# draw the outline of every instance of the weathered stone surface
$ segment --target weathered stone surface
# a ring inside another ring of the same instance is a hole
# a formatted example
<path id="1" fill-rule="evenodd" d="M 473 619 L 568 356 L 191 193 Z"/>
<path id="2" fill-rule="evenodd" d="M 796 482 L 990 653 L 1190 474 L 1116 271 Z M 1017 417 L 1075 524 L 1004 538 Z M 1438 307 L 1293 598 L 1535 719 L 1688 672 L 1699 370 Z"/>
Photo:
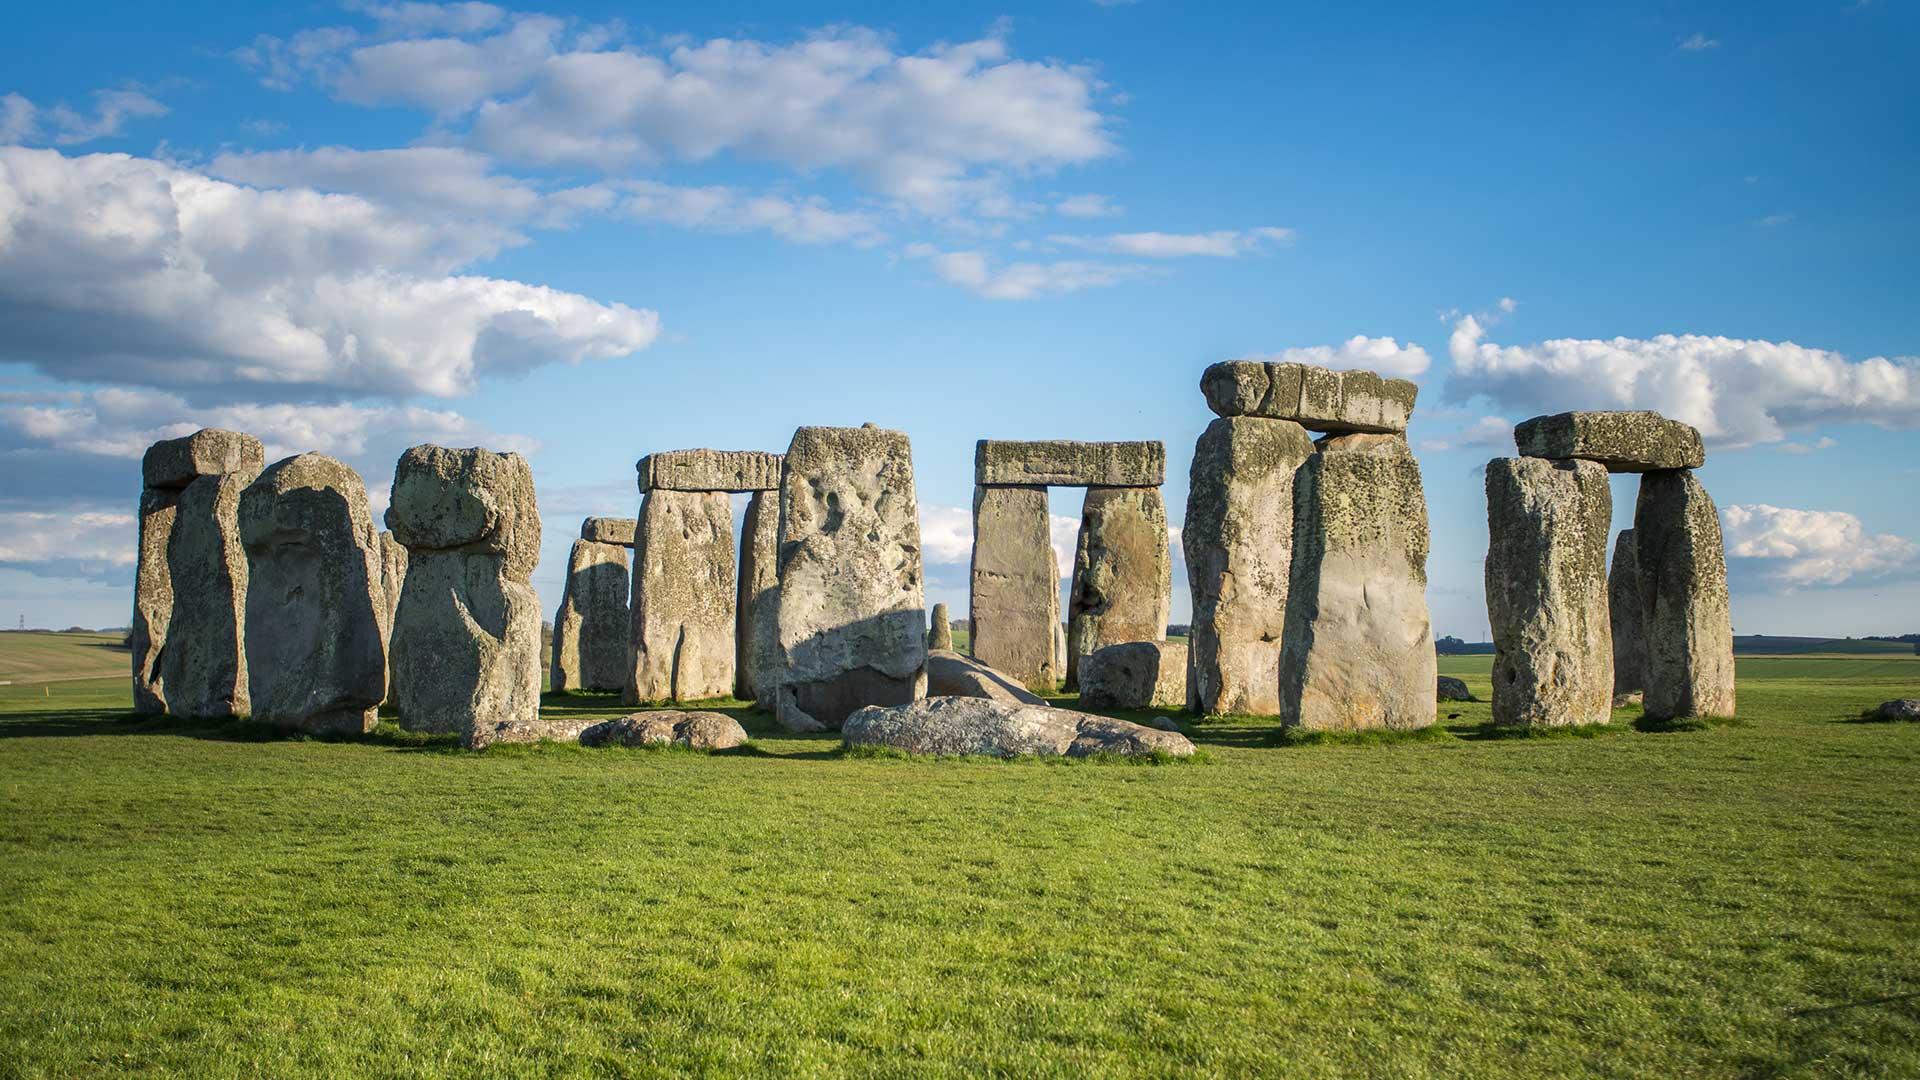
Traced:
<path id="1" fill-rule="evenodd" d="M 976 445 L 976 483 L 980 485 L 1157 487 L 1164 483 L 1166 457 L 1164 443 L 1157 441 L 1108 442 L 979 440 Z"/>
<path id="2" fill-rule="evenodd" d="M 727 696 L 735 690 L 736 604 L 735 556 L 730 500 L 723 492 L 688 492 L 662 488 L 649 492 L 642 502 L 632 579 L 630 665 L 623 696 L 628 703 L 695 700 Z"/>
<path id="3" fill-rule="evenodd" d="M 1621 530 L 1616 540 L 1608 580 L 1610 632 L 1614 666 L 1613 694 L 1616 706 L 1627 696 L 1640 694 L 1644 689 L 1647 662 L 1637 559 L 1633 529 Z"/>
<path id="4" fill-rule="evenodd" d="M 388 602 L 381 584 L 381 554 L 362 479 L 352 468 L 324 454 L 307 453 L 276 462 L 241 492 L 238 509 L 239 529 L 249 568 L 244 647 L 253 718 L 287 729 L 321 733 L 365 733 L 375 725 L 377 707 L 386 695 Z"/>
<path id="5" fill-rule="evenodd" d="M 1554 461 L 1521 457 L 1492 459 L 1485 470 L 1490 543 L 1485 566 L 1485 590 L 1494 645 L 1492 713 L 1495 724 L 1514 727 L 1559 726 L 1608 722 L 1614 682 L 1606 562 L 1612 514 L 1611 493 L 1605 468 L 1592 461 Z"/>
<path id="6" fill-rule="evenodd" d="M 1198 440 L 1190 474 L 1189 498 L 1182 537 L 1192 598 L 1191 668 L 1187 706 L 1201 714 L 1277 715 L 1279 711 L 1279 663 L 1293 548 L 1293 492 L 1295 472 L 1314 451 L 1304 428 L 1290 421 L 1243 416 L 1215 419 Z"/>
<path id="7" fill-rule="evenodd" d="M 572 544 L 561 602 L 555 614 L 549 682 L 554 693 L 583 690 L 618 691 L 625 689 L 629 668 L 629 561 L 626 546 L 580 539 Z"/>
<path id="8" fill-rule="evenodd" d="M 951 651 L 953 647 L 951 624 L 947 604 L 937 602 L 932 608 L 928 646 L 929 650 L 942 650 Z"/>
<path id="9" fill-rule="evenodd" d="M 742 527 L 736 608 L 736 697 L 761 703 L 764 708 L 772 708 L 776 700 L 782 666 L 778 642 L 778 545 L 779 505 L 777 492 L 755 492 L 748 500 Z"/>
<path id="10" fill-rule="evenodd" d="M 1165 509 L 1159 488 L 1091 488 L 1086 494 L 1077 545 L 1068 624 L 1068 684 L 1074 686 L 1080 659 L 1109 645 L 1132 641 L 1163 641 L 1171 611 L 1171 566 Z"/>
<path id="11" fill-rule="evenodd" d="M 703 750 L 729 749 L 745 743 L 749 737 L 739 723 L 725 714 L 708 711 L 655 710 L 638 712 L 589 727 L 580 733 L 579 742 L 584 746 L 625 746 L 674 745 Z"/>
<path id="12" fill-rule="evenodd" d="M 927 695 L 971 697 L 1038 705 L 1045 700 L 1022 687 L 1010 677 L 973 658 L 963 656 L 950 650 L 930 650 L 927 662 Z"/>
<path id="13" fill-rule="evenodd" d="M 1189 757 L 1195 749 L 1183 735 L 1074 711 L 967 697 L 934 697 L 890 707 L 868 706 L 847 717 L 842 735 L 847 746 L 884 746 L 915 754 L 1011 756 L 1025 755 L 1086 757 L 1104 753 L 1134 755 L 1158 752 Z"/>
<path id="14" fill-rule="evenodd" d="M 1434 722 L 1437 666 L 1425 593 L 1429 533 L 1420 471 L 1403 437 L 1382 435 L 1348 435 L 1325 439 L 1296 476 L 1294 551 L 1281 663 L 1281 716 L 1284 723 L 1326 730 L 1412 729 Z"/>
<path id="15" fill-rule="evenodd" d="M 974 541 L 971 557 L 969 631 L 971 655 L 1027 687 L 1049 689 L 1058 685 L 1065 672 L 1056 657 L 1055 639 L 1060 625 L 1059 569 L 1051 541 L 1047 490 L 1040 486 L 1010 487 L 976 486 L 974 497 Z"/>
<path id="16" fill-rule="evenodd" d="M 407 563 L 406 549 L 393 536 L 391 531 L 377 531 L 377 540 L 381 556 L 381 587 L 385 605 L 386 620 L 382 623 L 384 633 L 383 648 L 388 658 L 387 697 L 382 704 L 391 699 L 393 682 L 391 671 L 391 638 L 404 585 Z"/>
<path id="17" fill-rule="evenodd" d="M 1145 709 L 1150 708 L 1180 709 L 1186 705 L 1187 696 L 1188 645 L 1158 641 L 1139 641 L 1107 646 L 1081 659 L 1078 675 L 1082 705 L 1092 708 Z"/>
<path id="18" fill-rule="evenodd" d="M 1908 698 L 1888 701 L 1881 704 L 1871 714 L 1872 718 L 1882 721 L 1913 721 L 1920 720 L 1920 698 Z"/>
<path id="19" fill-rule="evenodd" d="M 1522 456 L 1555 459 L 1581 459 L 1599 462 L 1612 472 L 1640 473 L 1655 470 L 1698 468 L 1704 464 L 1704 449 L 1699 430 L 1651 411 L 1579 411 L 1532 418 L 1514 428 L 1515 442 Z"/>
<path id="20" fill-rule="evenodd" d="M 493 742 L 565 737 L 570 729 L 539 717 L 541 611 L 529 578 L 539 555 L 540 523 L 531 470 L 520 455 L 422 445 L 404 452 L 398 462 L 386 524 L 408 551 L 408 563 L 390 643 L 391 695 L 403 728 L 459 733 L 470 748 Z"/>
<path id="21" fill-rule="evenodd" d="M 637 521 L 633 519 L 602 517 L 590 517 L 583 520 L 581 539 L 598 543 L 619 545 L 630 548 L 635 545 Z"/>
<path id="22" fill-rule="evenodd" d="M 237 525 L 239 496 L 256 474 L 240 472 L 196 478 L 179 492 L 174 523 L 167 543 L 167 561 L 173 599 L 164 645 L 158 659 L 159 682 L 167 712 L 178 717 L 219 718 L 250 714 L 251 706 L 243 637 L 249 572 Z"/>
<path id="23" fill-rule="evenodd" d="M 1306 364 L 1250 361 L 1229 361 L 1208 366 L 1202 377 L 1201 388 L 1210 408 L 1221 417 L 1254 416 L 1295 421 L 1310 430 L 1335 433 L 1404 433 L 1419 390 L 1410 380 L 1383 377 L 1371 371 L 1337 371 Z"/>
<path id="24" fill-rule="evenodd" d="M 1730 606 L 1722 532 L 1714 503 L 1691 471 L 1652 471 L 1642 475 L 1633 526 L 1647 662 L 1643 708 L 1650 719 L 1669 719 L 1691 716 L 1734 716 L 1735 679 Z"/>
<path id="25" fill-rule="evenodd" d="M 925 616 L 921 542 L 910 445 L 906 434 L 870 426 L 861 428 L 803 427 L 796 432 L 786 456 L 780 504 L 778 639 L 784 663 L 777 713 L 780 723 L 792 730 L 836 728 L 856 709 L 869 704 L 892 705 L 922 698 L 926 682 Z"/>
<path id="26" fill-rule="evenodd" d="M 778 490 L 781 473 L 781 454 L 761 451 L 723 451 L 708 449 L 692 449 L 656 453 L 642 458 L 636 465 L 641 494 L 657 490 L 674 490 L 688 492 L 742 492 Z"/>
<path id="27" fill-rule="evenodd" d="M 161 714 L 167 711 L 159 662 L 166 643 L 174 598 L 167 553 L 177 511 L 178 493 L 172 490 L 147 488 L 142 493 L 139 504 L 138 549 L 134 606 L 129 639 L 131 655 L 134 710 L 142 714 Z"/>
<path id="28" fill-rule="evenodd" d="M 156 442 L 149 447 L 143 458 L 143 482 L 146 487 L 158 489 L 182 489 L 197 478 L 231 473 L 257 477 L 264 464 L 264 450 L 260 441 L 252 435 L 219 429 L 203 429 L 188 436 Z"/>
<path id="29" fill-rule="evenodd" d="M 1441 675 L 1437 677 L 1436 696 L 1438 701 L 1474 701 L 1472 694 L 1465 682 L 1459 678 Z"/>

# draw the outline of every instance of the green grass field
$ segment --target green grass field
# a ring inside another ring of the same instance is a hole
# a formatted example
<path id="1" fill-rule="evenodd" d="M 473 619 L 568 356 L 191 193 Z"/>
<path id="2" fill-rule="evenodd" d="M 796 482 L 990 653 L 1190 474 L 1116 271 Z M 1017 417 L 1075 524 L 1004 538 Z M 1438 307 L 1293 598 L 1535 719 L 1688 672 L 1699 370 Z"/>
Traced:
<path id="1" fill-rule="evenodd" d="M 1437 736 L 1370 743 L 1289 741 L 1267 720 L 1189 721 L 1202 761 L 1160 765 L 847 758 L 830 737 L 784 737 L 741 709 L 755 743 L 726 755 L 548 746 L 469 753 L 389 728 L 355 743 L 263 738 L 251 728 L 129 718 L 126 677 L 0 687 L 0 1076 L 1208 1075 L 1369 1076 L 1914 1076 L 1920 1065 L 1920 725 L 1856 723 L 1862 708 L 1920 690 L 1920 663 L 1896 659 L 1741 658 L 1740 723 L 1667 733 L 1635 730 L 1630 710 L 1592 737 L 1491 738 L 1486 704 L 1449 705 Z M 1489 657 L 1442 659 L 1484 696 Z M 617 715 L 611 697 L 549 699 L 552 709 Z"/>

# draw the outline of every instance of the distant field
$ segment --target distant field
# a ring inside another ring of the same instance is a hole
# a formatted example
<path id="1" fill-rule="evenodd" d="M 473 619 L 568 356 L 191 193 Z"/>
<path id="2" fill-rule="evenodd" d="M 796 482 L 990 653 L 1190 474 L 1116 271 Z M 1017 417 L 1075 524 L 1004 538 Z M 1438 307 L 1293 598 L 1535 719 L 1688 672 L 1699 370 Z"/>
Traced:
<path id="1" fill-rule="evenodd" d="M 18 684 L 96 678 L 111 675 L 130 677 L 131 656 L 121 645 L 122 636 L 117 634 L 23 632 L 0 632 L 0 680 Z"/>
<path id="2" fill-rule="evenodd" d="M 1913 644 L 1905 642 L 1755 635 L 1735 636 L 1734 645 L 1736 655 L 1773 655 L 1777 656 L 1811 654 L 1857 656 L 1905 656 L 1918 659 Z"/>

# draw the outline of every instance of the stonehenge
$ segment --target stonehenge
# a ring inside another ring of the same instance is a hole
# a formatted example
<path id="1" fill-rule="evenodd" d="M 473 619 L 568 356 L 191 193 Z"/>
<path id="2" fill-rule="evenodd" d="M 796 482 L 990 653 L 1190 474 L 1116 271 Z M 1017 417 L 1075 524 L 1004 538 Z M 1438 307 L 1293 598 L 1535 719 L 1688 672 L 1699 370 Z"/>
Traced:
<path id="1" fill-rule="evenodd" d="M 1064 676 L 1063 649 L 1056 650 L 1060 612 L 1059 568 L 1051 542 L 1047 489 L 1041 486 L 976 486 L 974 494 L 974 533 L 970 570 L 969 632 L 971 655 L 1030 688 L 1053 688 Z"/>
<path id="2" fill-rule="evenodd" d="M 571 547 L 561 602 L 554 618 L 549 682 L 552 692 L 623 690 L 627 681 L 629 618 L 629 560 L 627 551 L 635 540 L 635 522 L 631 519 L 592 517 L 584 520 L 580 536 Z"/>
<path id="3" fill-rule="evenodd" d="M 779 504 L 777 491 L 755 491 L 747 503 L 741 533 L 736 610 L 736 647 L 735 698 L 771 704 L 776 696 L 780 666 L 777 641 Z"/>
<path id="4" fill-rule="evenodd" d="M 1699 432 L 1691 426 L 1667 419 L 1652 411 L 1612 411 L 1604 412 L 1571 412 L 1532 418 L 1514 427 L 1515 444 L 1523 456 L 1550 459 L 1578 459 L 1598 462 L 1610 472 L 1642 473 L 1662 470 L 1697 469 L 1704 464 L 1704 446 Z"/>
<path id="5" fill-rule="evenodd" d="M 1633 529 L 1627 528 L 1617 535 L 1607 580 L 1611 644 L 1614 664 L 1613 689 L 1614 704 L 1618 706 L 1644 690 L 1646 673 L 1646 647 L 1642 625 L 1639 579 Z"/>
<path id="6" fill-rule="evenodd" d="M 1171 611 L 1171 561 L 1166 514 L 1160 491 L 1157 487 L 1094 487 L 1087 490 L 1076 549 L 1067 624 L 1067 685 L 1075 688 L 1080 659 L 1110 645 L 1138 641 L 1163 641 Z"/>
<path id="7" fill-rule="evenodd" d="M 1736 714 L 1731 614 L 1722 531 L 1715 505 L 1694 474 L 1687 469 L 1646 472 L 1641 479 L 1633 528 L 1645 653 L 1644 715 L 1655 720 L 1697 716 L 1730 717 Z"/>
<path id="8" fill-rule="evenodd" d="M 1412 382 L 1361 370 L 1337 371 L 1306 364 L 1285 362 L 1229 361 L 1212 365 L 1203 374 L 1201 388 L 1211 409 L 1220 417 L 1250 416 L 1294 421 L 1311 431 L 1337 434 L 1357 433 L 1404 434 L 1419 390 Z"/>
<path id="9" fill-rule="evenodd" d="M 1148 709 L 1182 709 L 1188 701 L 1188 645 L 1163 641 L 1137 641 L 1109 645 L 1081 659 L 1079 674 L 1082 705 L 1093 708 Z"/>
<path id="10" fill-rule="evenodd" d="M 937 602 L 932 608 L 928 645 L 929 650 L 951 650 L 953 646 L 951 625 L 947 604 Z"/>
<path id="11" fill-rule="evenodd" d="M 889 707 L 870 704 L 848 717 L 843 730 L 844 745 L 883 747 L 921 755 L 1048 756 L 1085 757 L 1100 755 L 1134 756 L 1159 753 L 1174 756 L 1192 756 L 1195 747 L 1184 735 L 1076 711 L 973 697 L 933 697 Z"/>

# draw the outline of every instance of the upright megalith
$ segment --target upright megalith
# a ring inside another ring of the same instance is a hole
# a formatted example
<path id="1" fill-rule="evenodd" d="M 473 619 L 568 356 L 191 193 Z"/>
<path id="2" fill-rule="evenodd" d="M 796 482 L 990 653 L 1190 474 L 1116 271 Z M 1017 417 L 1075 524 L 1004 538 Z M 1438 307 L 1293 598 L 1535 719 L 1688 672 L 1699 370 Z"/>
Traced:
<path id="1" fill-rule="evenodd" d="M 238 509 L 239 530 L 250 568 L 245 623 L 245 650 L 253 718 L 282 728 L 318 733 L 365 733 L 375 725 L 377 708 L 386 695 L 388 618 L 378 531 L 373 526 L 363 482 L 355 470 L 326 454 L 308 453 L 278 461 L 242 491 Z"/>
<path id="2" fill-rule="evenodd" d="M 582 690 L 623 691 L 628 675 L 629 596 L 628 547 L 634 542 L 635 526 L 633 519 L 589 518 L 583 522 L 581 537 L 572 546 L 561 601 L 555 616 L 549 680 L 551 691 L 558 693 Z"/>
<path id="3" fill-rule="evenodd" d="M 1108 646 L 1126 642 L 1164 640 L 1171 606 L 1171 563 L 1165 507 L 1159 487 L 1091 487 L 1086 494 L 1076 550 L 1067 629 L 1067 683 L 1075 686 L 1079 659 Z"/>
<path id="4" fill-rule="evenodd" d="M 1614 667 L 1613 692 L 1615 703 L 1620 703 L 1645 690 L 1647 660 L 1636 548 L 1633 528 L 1621 530 L 1616 540 L 1608 581 L 1610 633 Z"/>
<path id="5" fill-rule="evenodd" d="M 1608 722 L 1611 712 L 1613 673 L 1606 558 L 1612 508 L 1607 469 L 1593 461 L 1551 461 L 1534 457 L 1494 458 L 1485 469 L 1490 544 L 1485 564 L 1485 590 L 1494 645 L 1492 714 L 1495 724 L 1516 727 L 1561 726 Z"/>
<path id="6" fill-rule="evenodd" d="M 1281 659 L 1281 716 L 1284 724 L 1331 730 L 1408 729 L 1430 725 L 1435 717 L 1436 658 L 1425 594 L 1429 532 L 1420 471 L 1403 437 L 1393 435 L 1355 434 L 1325 438 L 1296 475 L 1294 545 Z"/>
<path id="7" fill-rule="evenodd" d="M 1040 486 L 978 486 L 974 496 L 974 538 L 971 557 L 969 616 L 970 655 L 1026 687 L 1053 689 L 1065 675 L 1056 660 L 1055 637 L 1060 621 L 1059 565 L 1051 543 L 1047 488 Z"/>
<path id="8" fill-rule="evenodd" d="M 530 467 L 519 454 L 423 445 L 408 450 L 398 459 L 386 524 L 408 552 L 408 566 L 391 638 L 392 699 L 402 726 L 414 730 L 459 733 L 469 748 L 497 741 L 530 741 L 547 734 L 539 719 L 541 624 L 539 600 L 529 580 L 539 557 L 541 528 Z"/>
<path id="9" fill-rule="evenodd" d="M 1684 469 L 1646 472 L 1641 479 L 1633 529 L 1646 655 L 1644 710 L 1650 719 L 1734 715 L 1735 691 L 1731 615 L 1722 532 L 1715 505 L 1693 473 Z"/>
<path id="10" fill-rule="evenodd" d="M 1279 711 L 1279 664 L 1292 559 L 1295 473 L 1313 453 L 1313 444 L 1300 424 L 1287 420 L 1240 416 L 1215 419 L 1197 441 L 1190 473 L 1189 496 L 1182 538 L 1192 598 L 1192 624 L 1186 705 L 1198 713 L 1276 715 Z"/>
<path id="11" fill-rule="evenodd" d="M 723 491 L 690 491 L 656 487 L 644 496 L 636 536 L 630 617 L 629 665 L 623 699 L 631 704 L 658 701 L 681 702 L 728 696 L 735 691 L 735 557 L 730 499 Z"/>
<path id="12" fill-rule="evenodd" d="M 391 637 L 405 580 L 407 563 L 406 549 L 394 538 L 391 531 L 377 531 L 377 540 L 381 557 L 381 587 L 386 617 L 382 625 L 384 637 L 383 647 L 388 658 L 387 692 L 390 700 L 392 691 L 391 658 Z"/>
<path id="13" fill-rule="evenodd" d="M 938 650 L 951 651 L 953 647 L 950 618 L 947 605 L 943 603 L 935 603 L 931 613 L 931 623 L 928 642 L 928 650 Z"/>
<path id="14" fill-rule="evenodd" d="M 258 475 L 265 461 L 262 444 L 249 434 L 205 428 L 189 436 L 155 442 L 144 455 L 134 613 L 131 630 L 133 693 L 136 711 L 213 719 L 247 714 L 251 710 L 243 643 L 248 573 L 237 522 L 240 491 Z"/>
<path id="15" fill-rule="evenodd" d="M 910 444 L 906 434 L 869 425 L 861 428 L 803 427 L 797 431 L 785 458 L 780 499 L 778 637 L 783 663 L 777 710 L 778 722 L 792 730 L 838 729 L 848 715 L 866 705 L 899 705 L 924 697 L 926 652 L 921 541 Z"/>
<path id="16" fill-rule="evenodd" d="M 735 697 L 772 707 L 777 693 L 781 663 L 778 642 L 778 549 L 779 503 L 777 491 L 755 491 L 747 503 L 741 532 L 736 609 L 736 650 Z"/>

